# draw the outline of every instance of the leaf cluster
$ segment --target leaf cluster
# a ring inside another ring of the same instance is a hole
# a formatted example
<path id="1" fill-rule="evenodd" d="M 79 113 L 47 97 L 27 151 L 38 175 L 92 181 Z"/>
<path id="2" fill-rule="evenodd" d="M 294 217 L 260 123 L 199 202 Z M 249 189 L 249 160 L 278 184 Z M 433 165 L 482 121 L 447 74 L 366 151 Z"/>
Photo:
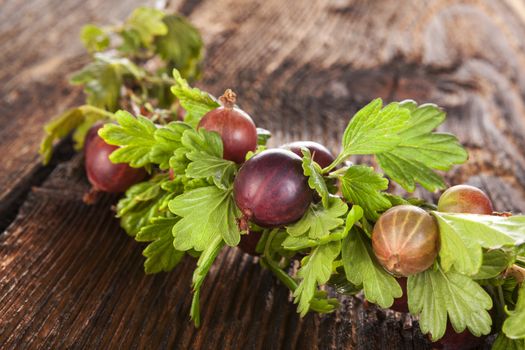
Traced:
<path id="1" fill-rule="evenodd" d="M 177 119 L 180 112 L 177 97 L 170 92 L 170 88 L 174 81 L 169 75 L 174 67 L 179 70 L 179 76 L 194 80 L 200 76 L 200 66 L 203 56 L 203 43 L 199 33 L 187 20 L 177 14 L 169 14 L 157 9 L 146 7 L 139 7 L 133 11 L 123 23 L 111 26 L 100 26 L 89 24 L 83 27 L 80 37 L 88 52 L 92 54 L 92 61 L 71 76 L 70 84 L 83 86 L 86 97 L 86 104 L 67 111 L 57 116 L 45 126 L 46 136 L 42 142 L 40 152 L 45 164 L 51 159 L 54 141 L 66 137 L 72 132 L 76 149 L 81 149 L 87 130 L 96 122 L 107 122 L 111 120 L 111 113 L 121 109 L 136 113 L 147 114 L 150 119 L 161 124 Z"/>
<path id="2" fill-rule="evenodd" d="M 164 271 L 173 267 L 185 252 L 200 257 L 194 275 L 194 298 L 190 315 L 197 325 L 200 321 L 199 295 L 206 275 L 224 245 L 238 245 L 242 235 L 238 223 L 240 213 L 233 200 L 232 185 L 239 166 L 222 158 L 222 142 L 217 133 L 194 129 L 201 117 L 219 105 L 212 96 L 189 85 L 175 70 L 172 90 L 185 110 L 188 119 L 159 126 L 147 118 L 123 112 L 115 113 L 116 124 L 107 124 L 99 133 L 107 142 L 120 147 L 109 158 L 116 162 L 125 162 L 133 166 L 157 169 L 172 169 L 175 178 L 170 182 L 179 184 L 168 199 L 153 198 L 136 219 L 149 218 L 136 236 L 139 240 L 145 237 L 154 241 L 145 252 L 147 271 Z M 326 291 L 323 286 L 337 281 L 338 288 L 353 292 L 362 290 L 367 300 L 384 308 L 390 307 L 403 293 L 398 281 L 383 268 L 375 257 L 371 244 L 372 227 L 382 212 L 393 206 L 404 204 L 418 205 L 431 210 L 432 206 L 418 199 L 406 199 L 386 193 L 389 183 L 388 178 L 371 167 L 362 165 L 340 167 L 332 171 L 320 167 L 307 149 L 303 149 L 303 171 L 312 190 L 318 194 L 320 200 L 311 204 L 304 216 L 294 224 L 274 230 L 251 227 L 264 233 L 257 249 L 262 253 L 261 264 L 272 271 L 291 291 L 301 316 L 310 311 L 333 312 L 338 303 Z M 432 212 L 440 227 L 442 242 L 438 260 L 433 268 L 408 279 L 408 302 L 411 313 L 419 316 L 422 330 L 436 340 L 442 337 L 448 321 L 458 333 L 466 329 L 478 336 L 491 332 L 492 320 L 488 312 L 493 306 L 491 295 L 482 287 L 483 283 L 493 284 L 517 259 L 516 247 L 524 243 L 523 216 L 499 217 Z M 436 137 L 425 123 L 436 125 L 435 107 L 424 107 L 425 113 L 404 104 L 392 104 L 378 111 L 377 103 L 367 107 L 379 124 L 396 117 L 396 127 L 388 127 L 388 133 L 372 132 L 375 138 L 385 137 L 374 146 L 366 146 L 368 134 L 375 124 L 364 120 L 357 124 L 350 123 L 342 154 L 356 152 L 393 152 L 402 138 L 396 136 L 401 129 L 408 133 L 407 123 L 411 120 L 414 135 L 422 135 L 421 130 L 425 130 L 429 138 Z M 520 334 L 516 327 L 522 304 L 519 300 L 514 299 L 514 311 L 505 323 L 509 335 Z M 291 258 L 298 253 L 303 255 L 297 274 L 290 274 Z M 341 184 L 339 196 L 330 184 L 335 179 Z M 163 203 L 164 217 L 159 217 L 157 203 Z M 455 139 L 449 139 L 452 149 L 458 148 Z M 413 120 L 415 114 L 428 122 Z M 366 118 L 361 110 L 355 117 Z M 134 222 L 121 217 L 122 223 Z M 137 198 L 137 194 L 130 193 L 130 198 Z M 430 168 L 430 162 L 422 160 Z"/>

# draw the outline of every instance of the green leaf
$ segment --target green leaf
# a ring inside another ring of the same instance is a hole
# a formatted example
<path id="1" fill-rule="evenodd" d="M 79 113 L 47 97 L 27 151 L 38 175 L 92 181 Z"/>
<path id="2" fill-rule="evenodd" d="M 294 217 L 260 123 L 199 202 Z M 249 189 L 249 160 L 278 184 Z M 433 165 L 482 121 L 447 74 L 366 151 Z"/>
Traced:
<path id="1" fill-rule="evenodd" d="M 184 132 L 181 141 L 187 151 L 186 156 L 191 162 L 186 169 L 186 176 L 193 178 L 211 178 L 215 185 L 222 189 L 226 189 L 232 186 L 233 181 L 233 177 L 237 169 L 236 163 L 223 159 L 223 146 L 221 138 L 219 134 L 215 132 L 206 131 L 204 128 L 197 131 L 193 129 Z"/>
<path id="2" fill-rule="evenodd" d="M 85 117 L 81 110 L 78 108 L 74 108 L 66 111 L 46 124 L 44 128 L 46 135 L 41 142 L 39 152 L 42 158 L 43 164 L 48 164 L 51 158 L 53 150 L 53 144 L 54 140 L 62 138 L 66 136 L 84 121 Z"/>
<path id="3" fill-rule="evenodd" d="M 272 136 L 270 131 L 267 130 L 262 128 L 257 128 L 257 145 L 260 146 L 266 146 L 266 145 L 268 141 L 271 137 Z"/>
<path id="4" fill-rule="evenodd" d="M 303 157 L 302 164 L 304 175 L 308 177 L 308 181 L 309 187 L 315 190 L 321 197 L 323 206 L 328 207 L 329 205 L 329 194 L 328 188 L 324 179 L 322 175 L 322 171 L 321 167 L 317 163 L 312 160 L 311 152 L 306 148 L 302 148 Z"/>
<path id="5" fill-rule="evenodd" d="M 169 208 L 171 212 L 183 218 L 174 226 L 173 233 L 175 238 L 174 245 L 177 250 L 184 251 L 191 249 L 198 251 L 203 251 L 218 237 L 222 237 L 226 243 L 231 246 L 237 246 L 240 240 L 240 232 L 236 221 L 240 214 L 233 199 L 232 190 L 222 190 L 214 186 L 210 186 L 195 189 L 178 196 L 169 202 Z"/>
<path id="6" fill-rule="evenodd" d="M 182 144 L 186 149 L 188 153 L 196 153 L 194 154 L 204 153 L 213 157 L 222 158 L 223 154 L 223 146 L 222 141 L 220 136 L 217 132 L 209 131 L 202 129 L 197 130 L 193 129 L 189 129 L 185 131 L 181 139 Z"/>
<path id="7" fill-rule="evenodd" d="M 513 339 L 525 339 L 525 284 L 522 284 L 521 288 L 520 288 L 517 302 L 514 310 L 510 311 L 510 315 L 505 321 L 503 325 L 502 330 L 508 338 Z"/>
<path id="8" fill-rule="evenodd" d="M 82 148 L 85 134 L 92 125 L 99 120 L 108 119 L 111 114 L 103 110 L 86 105 L 84 105 L 67 110 L 53 119 L 44 126 L 45 136 L 41 142 L 39 152 L 42 158 L 43 164 L 48 164 L 51 158 L 53 149 L 53 142 L 57 139 L 63 138 L 76 129 L 82 127 L 83 133 L 75 132 L 74 136 L 75 144 L 75 148 L 78 150 Z"/>
<path id="9" fill-rule="evenodd" d="M 356 295 L 362 291 L 362 285 L 356 285 L 352 283 L 347 279 L 343 269 L 337 269 L 336 273 L 333 274 L 327 284 L 334 288 L 335 292 L 340 295 Z"/>
<path id="10" fill-rule="evenodd" d="M 87 103 L 94 106 L 113 112 L 119 107 L 120 90 L 125 76 L 131 76 L 138 78 L 142 75 L 142 71 L 133 63 L 129 60 L 125 58 L 117 58 L 97 53 L 94 61 L 75 73 L 70 79 L 70 82 L 75 85 L 83 85 L 87 98 Z"/>
<path id="11" fill-rule="evenodd" d="M 353 226 L 363 217 L 364 213 L 363 209 L 358 205 L 353 205 L 348 213 L 347 217 L 346 218 L 344 231 L 345 235 L 349 233 Z"/>
<path id="12" fill-rule="evenodd" d="M 214 98 L 207 93 L 195 88 L 191 88 L 185 79 L 182 78 L 180 73 L 174 68 L 173 73 L 176 83 L 171 88 L 172 93 L 176 96 L 182 106 L 186 111 L 185 121 L 192 126 L 196 127 L 201 118 L 208 112 L 221 106 Z"/>
<path id="13" fill-rule="evenodd" d="M 165 15 L 161 10 L 145 7 L 139 7 L 134 10 L 126 22 L 125 26 L 127 31 L 134 31 L 137 35 L 143 45 L 147 47 L 152 43 L 155 36 L 168 34 L 168 28 L 164 22 L 163 19 Z"/>
<path id="14" fill-rule="evenodd" d="M 132 55 L 137 52 L 140 52 L 143 48 L 143 44 L 140 35 L 137 31 L 132 28 L 126 29 L 125 28 L 119 33 L 122 40 L 122 44 L 117 49 L 122 52 L 127 54 Z"/>
<path id="15" fill-rule="evenodd" d="M 246 161 L 250 159 L 256 155 L 266 150 L 268 148 L 265 146 L 258 145 L 255 151 L 249 151 L 246 153 L 245 160 Z"/>
<path id="16" fill-rule="evenodd" d="M 479 337 L 490 333 L 492 321 L 490 315 L 487 311 L 492 308 L 492 301 L 490 297 L 481 286 L 468 277 L 452 271 L 444 273 L 441 269 L 435 270 L 430 269 L 421 273 L 408 277 L 408 302 L 410 313 L 419 316 L 420 327 L 423 333 L 430 333 L 433 341 L 440 339 L 445 333 L 447 322 L 447 313 L 454 330 L 460 334 L 467 327 L 472 334 Z"/>
<path id="17" fill-rule="evenodd" d="M 341 250 L 341 246 L 340 242 L 332 242 L 325 245 L 320 246 L 314 249 L 308 257 L 307 262 L 302 266 L 298 272 L 298 277 L 302 279 L 302 280 L 293 294 L 295 303 L 298 303 L 298 312 L 303 316 L 310 310 L 310 303 L 314 298 L 317 286 L 325 284 L 330 278 L 332 271 L 332 263 L 339 254 Z"/>
<path id="18" fill-rule="evenodd" d="M 504 333 L 500 332 L 497 337 L 491 348 L 493 350 L 525 350 L 525 339 L 514 340 L 507 337 L 506 337 Z"/>
<path id="19" fill-rule="evenodd" d="M 508 249 L 493 249 L 483 252 L 482 260 L 482 264 L 479 271 L 471 277 L 476 280 L 481 280 L 494 278 L 499 275 L 514 263 L 515 259 L 515 254 L 512 250 Z"/>
<path id="20" fill-rule="evenodd" d="M 106 124 L 103 128 L 99 130 L 99 135 L 108 143 L 112 145 L 121 146 L 110 154 L 110 160 L 115 163 L 127 163 L 132 167 L 138 168 L 143 167 L 151 163 L 150 156 L 150 152 L 156 143 L 154 135 L 157 129 L 153 123 L 148 119 L 141 116 L 135 117 L 126 111 L 120 110 L 115 113 L 118 124 Z"/>
<path id="21" fill-rule="evenodd" d="M 145 272 L 149 274 L 157 273 L 163 271 L 171 271 L 180 261 L 184 255 L 184 252 L 178 251 L 174 248 L 172 231 L 173 227 L 180 218 L 174 217 L 159 217 L 151 220 L 151 224 L 141 228 L 135 238 L 138 242 L 152 242 L 143 251 L 143 255 L 147 258 L 144 264 Z"/>
<path id="22" fill-rule="evenodd" d="M 194 271 L 192 280 L 193 286 L 193 295 L 190 314 L 191 318 L 194 322 L 196 327 L 200 327 L 200 291 L 203 283 L 213 263 L 224 245 L 224 241 L 218 236 L 213 239 L 200 256 L 198 260 L 196 269 Z"/>
<path id="23" fill-rule="evenodd" d="M 164 16 L 163 21 L 167 28 L 167 34 L 155 38 L 155 50 L 163 60 L 167 62 L 168 71 L 174 68 L 178 70 L 184 77 L 191 78 L 197 77 L 200 73 L 200 69 L 199 65 L 203 57 L 204 48 L 202 39 L 198 30 L 182 17 L 175 15 Z"/>
<path id="24" fill-rule="evenodd" d="M 419 106 L 413 101 L 405 101 L 398 105 L 409 112 L 410 118 L 399 133 L 400 143 L 390 150 L 386 150 L 376 156 L 379 164 L 388 176 L 398 183 L 405 189 L 410 192 L 414 191 L 416 183 L 420 183 L 424 188 L 432 192 L 445 187 L 443 179 L 433 170 L 448 170 L 455 164 L 462 164 L 468 159 L 468 155 L 455 136 L 445 133 L 431 132 L 445 120 L 446 115 L 440 108 L 432 104 L 426 104 Z"/>
<path id="25" fill-rule="evenodd" d="M 83 149 L 86 136 L 89 131 L 93 125 L 97 123 L 98 121 L 103 120 L 104 122 L 109 121 L 108 117 L 104 115 L 90 114 L 85 114 L 84 121 L 75 128 L 72 134 L 72 138 L 74 142 L 74 148 L 77 152 Z M 92 107 L 91 105 L 87 107 Z"/>
<path id="26" fill-rule="evenodd" d="M 296 280 L 289 275 L 280 265 L 275 259 L 280 259 L 283 257 L 290 259 L 295 253 L 281 249 L 281 245 L 283 238 L 287 235 L 282 231 L 277 230 L 276 228 L 267 234 L 263 233 L 264 234 L 259 242 L 258 246 L 263 245 L 261 251 L 265 251 L 260 260 L 262 266 L 269 269 L 277 278 L 293 292 L 297 291 L 298 285 Z M 338 300 L 334 298 L 329 298 L 326 292 L 321 290 L 315 290 L 314 293 L 313 299 L 310 300 L 309 305 L 310 310 L 320 313 L 329 313 L 334 311 L 339 305 Z M 302 264 L 305 265 L 307 259 L 303 259 Z"/>
<path id="27" fill-rule="evenodd" d="M 287 235 L 282 244 L 285 249 L 294 251 L 301 250 L 329 243 L 335 241 L 340 241 L 346 237 L 353 225 L 363 217 L 363 209 L 355 204 L 348 213 L 346 219 L 346 223 L 344 228 L 334 230 L 328 235 L 323 236 L 318 239 L 312 239 L 307 235 L 303 234 L 299 236 L 295 236 Z"/>
<path id="28" fill-rule="evenodd" d="M 339 198 L 332 195 L 329 199 L 329 204 L 325 207 L 320 203 L 312 203 L 303 217 L 297 222 L 285 228 L 290 236 L 300 236 L 305 235 L 311 239 L 320 239 L 330 234 L 331 231 L 343 225 L 345 221 L 341 218 L 348 210 L 348 206 Z"/>
<path id="29" fill-rule="evenodd" d="M 411 205 L 411 202 L 410 202 L 406 199 L 400 196 L 385 192 L 384 194 L 383 192 L 383 196 L 390 201 L 391 205 L 392 206 L 407 205 Z"/>
<path id="30" fill-rule="evenodd" d="M 440 230 L 441 246 L 439 254 L 442 266 L 445 271 L 449 271 L 452 267 L 458 272 L 467 275 L 475 275 L 480 269 L 482 262 L 482 248 L 495 249 L 500 247 L 517 245 L 525 242 L 525 216 L 521 215 L 508 217 L 504 217 L 485 215 L 444 213 L 433 211 L 432 213 L 438 222 Z"/>
<path id="31" fill-rule="evenodd" d="M 117 217 L 120 218 L 120 226 L 126 231 L 128 235 L 134 236 L 140 231 L 142 227 L 149 225 L 152 218 L 160 216 L 161 206 L 163 203 L 163 198 L 168 195 L 162 188 L 163 181 L 166 181 L 166 177 L 157 177 L 145 182 L 142 182 L 134 185 L 127 190 L 124 197 L 120 199 L 117 205 Z"/>
<path id="32" fill-rule="evenodd" d="M 375 172 L 372 167 L 361 165 L 356 165 L 348 168 L 342 177 L 340 177 L 341 185 L 341 189 L 344 197 L 350 202 L 358 205 L 362 207 L 366 218 L 372 220 L 377 220 L 379 216 L 379 212 L 385 211 L 391 207 L 391 202 L 381 191 L 388 189 L 388 180 L 384 178 L 381 174 Z"/>
<path id="33" fill-rule="evenodd" d="M 85 47 L 90 53 L 94 52 L 98 52 L 107 49 L 110 43 L 110 39 L 108 33 L 102 28 L 95 25 L 89 24 L 82 28 L 80 37 Z"/>
<path id="34" fill-rule="evenodd" d="M 386 272 L 376 260 L 372 250 L 370 241 L 364 232 L 355 226 L 353 226 L 349 233 L 343 241 L 342 250 L 342 260 L 347 279 L 355 285 L 363 285 L 364 294 L 367 300 L 378 305 L 383 308 L 388 308 L 393 304 L 394 298 L 398 298 L 402 296 L 402 290 L 395 278 Z"/>
<path id="35" fill-rule="evenodd" d="M 382 100 L 379 98 L 374 100 L 360 110 L 353 116 L 344 133 L 343 138 L 343 152 L 344 156 L 359 154 L 375 154 L 389 150 L 396 146 L 400 143 L 401 139 L 398 132 L 404 128 L 410 117 L 409 111 L 405 108 L 401 108 L 398 103 L 390 103 L 382 109 Z"/>
<path id="36" fill-rule="evenodd" d="M 181 122 L 171 122 L 163 127 L 156 129 L 153 136 L 155 141 L 151 148 L 151 151 L 149 155 L 151 162 L 159 165 L 160 169 L 165 170 L 170 167 L 170 159 L 175 155 L 175 151 L 183 146 L 181 141 L 183 133 L 192 128 L 188 125 Z"/>

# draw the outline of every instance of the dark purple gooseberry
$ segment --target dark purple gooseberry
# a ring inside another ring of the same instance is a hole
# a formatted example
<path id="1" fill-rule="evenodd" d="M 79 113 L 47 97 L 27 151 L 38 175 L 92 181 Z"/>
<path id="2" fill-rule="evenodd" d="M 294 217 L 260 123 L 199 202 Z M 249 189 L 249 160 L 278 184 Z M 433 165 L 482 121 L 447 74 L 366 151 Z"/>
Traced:
<path id="1" fill-rule="evenodd" d="M 220 99 L 223 105 L 207 113 L 199 122 L 198 128 L 202 128 L 219 133 L 223 142 L 223 158 L 240 164 L 244 162 L 246 154 L 250 151 L 254 151 L 257 146 L 257 132 L 256 127 L 251 117 L 245 112 L 235 106 L 236 95 L 231 90 L 227 90 Z"/>
<path id="2" fill-rule="evenodd" d="M 118 164 L 114 164 L 109 160 L 109 156 L 117 147 L 106 143 L 97 133 L 103 125 L 94 125 L 89 131 L 86 136 L 85 143 L 85 167 L 88 179 L 92 186 L 94 191 L 99 191 L 115 193 L 123 192 L 136 183 L 142 180 L 146 177 L 147 173 L 144 169 L 133 168 L 124 163 Z"/>
<path id="3" fill-rule="evenodd" d="M 438 202 L 438 211 L 444 212 L 478 214 L 491 215 L 493 212 L 493 206 L 489 197 L 481 190 L 475 187 L 467 185 L 458 185 L 449 188 L 442 194 Z"/>
<path id="4" fill-rule="evenodd" d="M 98 130 L 103 127 L 104 124 L 99 122 L 98 122 L 94 124 L 93 124 L 88 131 L 84 139 L 84 150 L 86 150 L 89 146 L 92 140 L 96 138 L 94 137 L 98 137 Z"/>
<path id="5" fill-rule="evenodd" d="M 297 141 L 280 146 L 281 148 L 289 150 L 298 155 L 302 158 L 303 156 L 301 149 L 306 147 L 312 155 L 312 159 L 319 164 L 321 168 L 325 168 L 331 164 L 335 159 L 332 153 L 323 145 L 316 142 L 310 141 Z"/>
<path id="6" fill-rule="evenodd" d="M 480 347 L 486 337 L 476 337 L 466 329 L 460 333 L 456 333 L 452 326 L 448 320 L 445 333 L 443 337 L 436 342 L 432 344 L 433 349 L 451 350 L 468 350 Z"/>
<path id="7" fill-rule="evenodd" d="M 261 255 L 256 252 L 256 248 L 260 238 L 261 238 L 262 234 L 262 232 L 254 231 L 250 231 L 249 233 L 245 235 L 241 235 L 241 239 L 239 244 L 238 247 L 244 252 L 251 255 L 256 256 Z"/>
<path id="8" fill-rule="evenodd" d="M 263 227 L 279 227 L 296 221 L 303 216 L 312 200 L 312 191 L 309 187 L 307 178 L 303 173 L 301 158 L 292 152 L 281 149 L 270 149 L 262 152 L 248 160 L 241 168 L 234 182 L 234 195 L 236 203 L 242 212 L 245 218 Z"/>
<path id="9" fill-rule="evenodd" d="M 400 298 L 398 298 L 394 299 L 393 305 L 389 308 L 391 309 L 398 312 L 407 313 L 409 312 L 408 306 L 407 295 L 407 278 L 405 277 L 399 277 L 401 278 L 397 278 L 397 280 L 402 290 L 403 294 Z"/>
<path id="10" fill-rule="evenodd" d="M 381 215 L 374 227 L 372 237 L 372 244 L 374 252 L 379 261 L 386 270 L 397 276 L 402 276 L 406 277 L 423 271 L 430 267 L 433 263 L 437 255 L 439 246 L 439 233 L 437 224 L 434 218 L 424 210 L 418 207 L 410 205 L 402 205 L 391 208 Z"/>

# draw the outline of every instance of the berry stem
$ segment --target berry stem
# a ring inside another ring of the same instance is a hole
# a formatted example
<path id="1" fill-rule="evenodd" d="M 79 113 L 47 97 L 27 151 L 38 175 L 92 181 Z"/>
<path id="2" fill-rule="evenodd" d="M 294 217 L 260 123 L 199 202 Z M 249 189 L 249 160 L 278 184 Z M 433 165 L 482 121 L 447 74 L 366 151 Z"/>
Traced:
<path id="1" fill-rule="evenodd" d="M 297 284 L 286 272 L 282 270 L 277 262 L 275 262 L 271 256 L 270 249 L 272 240 L 274 239 L 278 231 L 277 229 L 273 229 L 269 234 L 264 251 L 263 258 L 262 256 L 262 261 L 269 269 L 269 270 L 273 272 L 275 276 L 293 292 L 297 289 Z"/>
<path id="2" fill-rule="evenodd" d="M 261 264 L 272 272 L 283 284 L 289 288 L 291 292 L 295 292 L 298 287 L 297 283 L 287 272 L 282 269 L 279 265 L 271 256 L 271 243 L 277 234 L 279 230 L 274 228 L 269 234 L 264 250 L 264 252 L 261 258 Z M 310 310 L 318 312 L 325 312 L 325 306 L 318 299 L 314 298 L 310 301 Z"/>
<path id="3" fill-rule="evenodd" d="M 219 100 L 224 107 L 232 110 L 235 105 L 236 99 L 236 95 L 231 89 L 227 89 L 224 93 L 219 99 Z"/>
<path id="4" fill-rule="evenodd" d="M 88 205 L 92 205 L 96 203 L 98 200 L 100 195 L 100 191 L 99 191 L 93 187 L 88 191 L 88 192 L 84 194 L 83 198 L 83 202 Z"/>

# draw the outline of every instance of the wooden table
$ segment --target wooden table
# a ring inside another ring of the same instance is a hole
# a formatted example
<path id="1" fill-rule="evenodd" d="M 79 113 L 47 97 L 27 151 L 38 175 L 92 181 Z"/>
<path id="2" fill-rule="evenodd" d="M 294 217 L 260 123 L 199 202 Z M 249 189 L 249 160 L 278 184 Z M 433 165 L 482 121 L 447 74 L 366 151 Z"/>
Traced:
<path id="1" fill-rule="evenodd" d="M 191 275 L 195 262 L 188 257 L 173 273 L 145 276 L 142 269 L 141 247 L 121 231 L 109 208 L 116 198 L 107 196 L 97 206 L 85 206 L 80 199 L 87 186 L 80 157 L 74 157 L 68 142 L 59 145 L 52 166 L 42 167 L 37 154 L 43 124 L 60 111 L 83 101 L 80 89 L 67 86 L 67 74 L 83 65 L 88 59 L 78 39 L 79 27 L 88 22 L 109 23 L 126 17 L 141 1 L 59 0 L 0 1 L 0 237 L 0 349 L 13 348 L 213 348 L 265 349 L 294 348 L 420 349 L 429 347 L 422 335 L 402 316 L 362 305 L 357 299 L 343 298 L 341 310 L 331 315 L 299 318 L 286 288 L 258 265 L 256 260 L 232 248 L 222 253 L 205 283 L 202 298 L 203 326 L 197 331 L 189 321 Z M 263 127 L 274 131 L 273 145 L 296 139 L 314 139 L 336 149 L 346 122 L 355 110 L 378 95 L 389 101 L 411 98 L 421 102 L 432 101 L 446 107 L 449 117 L 443 129 L 455 132 L 470 151 L 469 164 L 453 170 L 446 178 L 452 184 L 467 182 L 488 190 L 498 210 L 525 211 L 525 5 L 519 0 L 420 1 L 282 0 L 204 0 L 171 2 L 170 6 L 184 13 L 202 31 L 207 49 L 204 79 L 198 85 L 218 96 L 227 86 L 237 90 L 240 105 Z"/>

